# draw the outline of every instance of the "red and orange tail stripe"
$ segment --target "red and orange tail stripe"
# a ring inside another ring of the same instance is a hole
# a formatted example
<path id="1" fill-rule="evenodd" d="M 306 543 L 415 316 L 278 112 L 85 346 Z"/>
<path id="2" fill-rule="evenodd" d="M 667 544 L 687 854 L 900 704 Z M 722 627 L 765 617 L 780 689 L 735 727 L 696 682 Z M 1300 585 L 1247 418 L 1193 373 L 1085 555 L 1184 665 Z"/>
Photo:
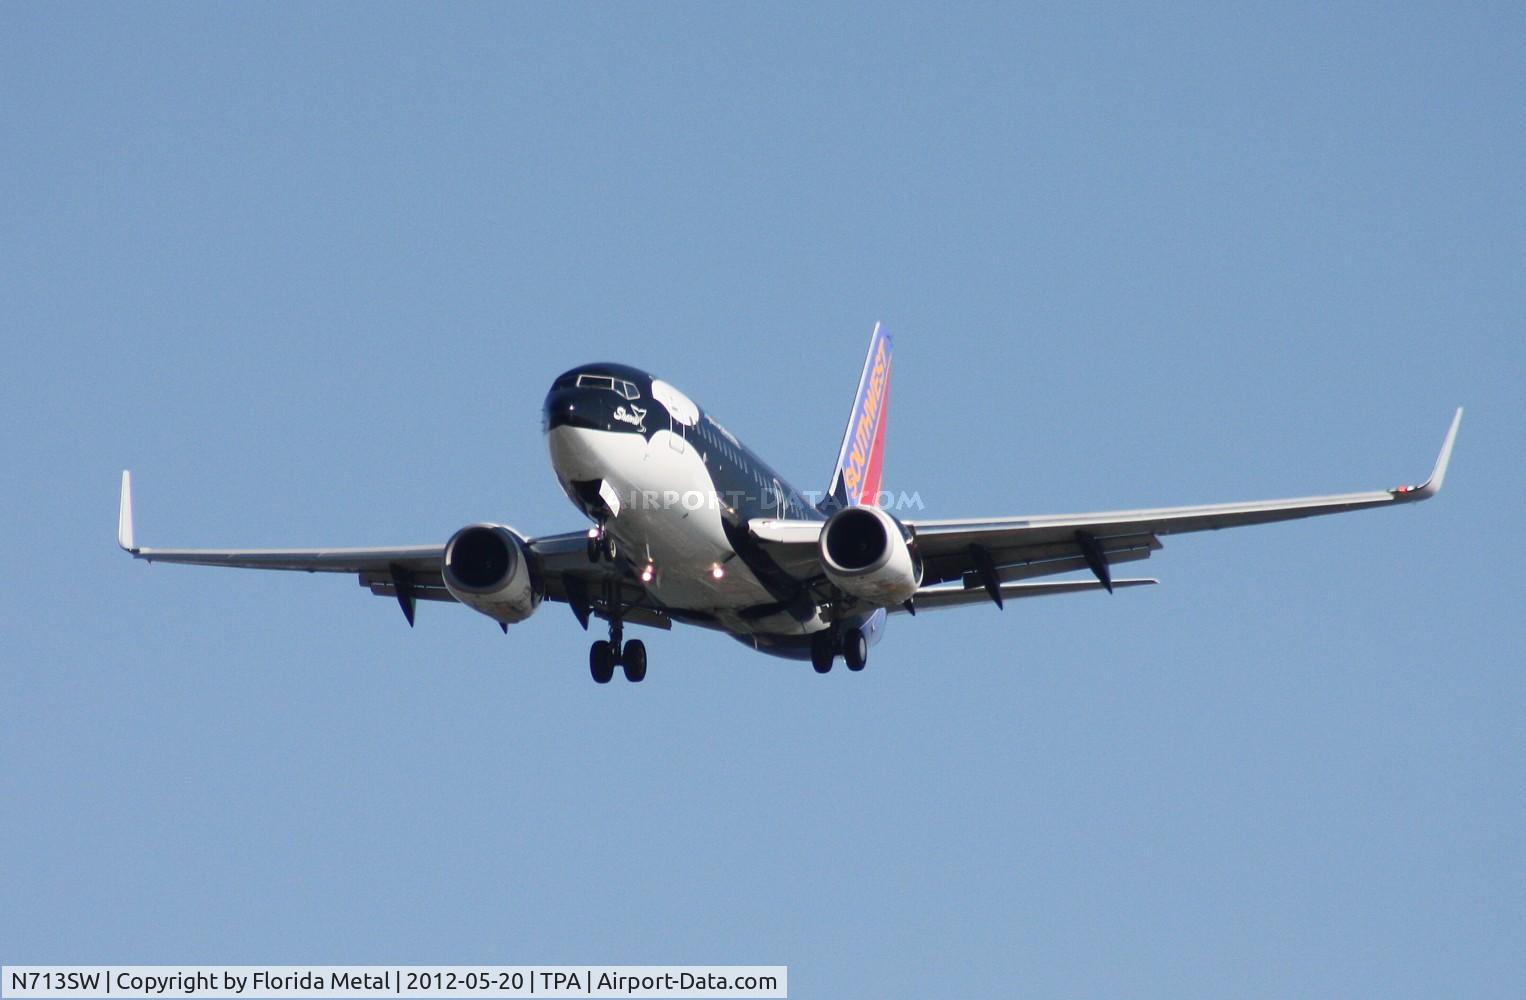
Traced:
<path id="1" fill-rule="evenodd" d="M 884 448 L 892 364 L 892 339 L 882 326 L 876 324 L 840 452 L 830 492 L 839 502 L 851 505 L 875 505 L 883 483 Z"/>

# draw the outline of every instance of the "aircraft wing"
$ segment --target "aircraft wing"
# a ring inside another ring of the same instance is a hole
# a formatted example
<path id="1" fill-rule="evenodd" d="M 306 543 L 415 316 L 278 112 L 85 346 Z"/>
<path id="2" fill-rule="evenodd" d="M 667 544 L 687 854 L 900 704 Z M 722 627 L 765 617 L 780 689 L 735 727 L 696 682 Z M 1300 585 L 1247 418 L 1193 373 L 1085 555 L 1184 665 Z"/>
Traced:
<path id="1" fill-rule="evenodd" d="M 1009 590 L 1016 580 L 1090 569 L 1100 586 L 1110 590 L 1125 582 L 1111 579 L 1112 564 L 1144 559 L 1161 548 L 1160 535 L 1228 528 L 1421 501 L 1436 495 L 1442 485 L 1463 412 L 1457 409 L 1429 478 L 1421 485 L 1374 491 L 1275 500 L 1091 513 L 960 520 L 907 520 L 924 567 L 923 586 L 912 599 L 916 606 L 949 604 L 950 589 L 940 586 L 958 581 L 957 589 L 972 591 L 1000 604 L 1005 596 L 1032 596 L 1055 591 Z M 822 522 L 757 520 L 750 525 L 754 537 L 783 564 L 797 572 L 812 561 Z"/>
<path id="2" fill-rule="evenodd" d="M 359 583 L 376 595 L 397 598 L 411 626 L 414 600 L 456 601 L 445 586 L 442 574 L 445 543 L 367 548 L 213 549 L 142 548 L 136 544 L 131 473 L 123 471 L 117 544 L 136 558 L 151 562 L 275 570 L 356 574 Z M 614 584 L 616 598 L 629 607 L 622 619 L 629 623 L 671 628 L 669 619 L 654 607 L 644 589 L 624 567 L 605 562 L 591 563 L 586 556 L 587 533 L 573 532 L 527 539 L 528 547 L 539 557 L 546 599 L 569 604 L 586 629 L 589 613 L 604 615 L 604 584 Z"/>

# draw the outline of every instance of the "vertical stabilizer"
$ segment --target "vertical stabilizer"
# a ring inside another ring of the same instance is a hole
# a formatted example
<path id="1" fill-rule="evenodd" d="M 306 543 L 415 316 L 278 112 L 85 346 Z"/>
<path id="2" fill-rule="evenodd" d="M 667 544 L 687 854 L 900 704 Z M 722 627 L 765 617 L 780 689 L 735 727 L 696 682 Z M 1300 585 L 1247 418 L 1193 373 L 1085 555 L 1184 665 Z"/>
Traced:
<path id="1" fill-rule="evenodd" d="M 825 509 L 861 504 L 875 506 L 882 487 L 884 449 L 892 360 L 892 338 L 878 322 L 873 332 L 829 489 L 821 506 Z"/>

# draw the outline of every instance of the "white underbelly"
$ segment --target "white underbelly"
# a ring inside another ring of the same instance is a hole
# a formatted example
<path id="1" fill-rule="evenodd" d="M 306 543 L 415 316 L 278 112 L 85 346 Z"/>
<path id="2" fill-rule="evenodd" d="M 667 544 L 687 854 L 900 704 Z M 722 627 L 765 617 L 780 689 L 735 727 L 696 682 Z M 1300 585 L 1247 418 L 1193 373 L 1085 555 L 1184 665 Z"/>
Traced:
<path id="1" fill-rule="evenodd" d="M 605 432 L 561 425 L 547 434 L 553 467 L 565 487 L 572 481 L 602 480 L 615 491 L 619 511 L 606 525 L 623 555 L 639 568 L 650 563 L 655 576 L 646 586 L 657 600 L 671 607 L 718 613 L 774 600 L 734 553 L 722 527 L 723 508 L 702 458 L 694 448 L 667 430 L 657 431 L 649 442 L 636 434 Z"/>

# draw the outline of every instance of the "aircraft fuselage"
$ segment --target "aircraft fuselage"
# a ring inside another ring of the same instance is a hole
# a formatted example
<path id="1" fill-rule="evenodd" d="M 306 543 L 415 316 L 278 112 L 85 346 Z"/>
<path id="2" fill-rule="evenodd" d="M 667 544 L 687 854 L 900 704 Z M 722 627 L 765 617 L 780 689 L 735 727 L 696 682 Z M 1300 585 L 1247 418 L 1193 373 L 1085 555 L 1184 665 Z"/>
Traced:
<path id="1" fill-rule="evenodd" d="M 828 627 L 799 583 L 749 540 L 748 523 L 751 519 L 825 520 L 825 514 L 679 389 L 636 368 L 603 362 L 573 369 L 556 378 L 544 402 L 543 423 L 554 473 L 570 501 L 615 542 L 616 557 L 627 562 L 649 592 L 675 619 L 719 628 L 764 651 L 794 657 L 808 656 L 810 635 Z M 872 641 L 882 632 L 885 615 L 879 610 L 860 621 Z"/>

